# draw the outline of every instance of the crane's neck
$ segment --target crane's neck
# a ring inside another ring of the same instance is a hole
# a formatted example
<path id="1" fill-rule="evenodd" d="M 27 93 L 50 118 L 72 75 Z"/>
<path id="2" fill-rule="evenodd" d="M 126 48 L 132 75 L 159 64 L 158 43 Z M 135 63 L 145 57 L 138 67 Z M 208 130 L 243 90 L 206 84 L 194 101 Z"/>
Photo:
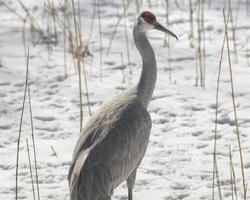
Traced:
<path id="1" fill-rule="evenodd" d="M 138 27 L 136 26 L 135 26 L 133 31 L 134 41 L 137 48 L 141 56 L 142 60 L 142 70 L 140 78 L 137 87 L 139 98 L 146 107 L 148 107 L 150 101 L 154 90 L 157 77 L 157 69 L 154 51 L 147 38 L 144 32 L 142 32 L 136 28 Z"/>

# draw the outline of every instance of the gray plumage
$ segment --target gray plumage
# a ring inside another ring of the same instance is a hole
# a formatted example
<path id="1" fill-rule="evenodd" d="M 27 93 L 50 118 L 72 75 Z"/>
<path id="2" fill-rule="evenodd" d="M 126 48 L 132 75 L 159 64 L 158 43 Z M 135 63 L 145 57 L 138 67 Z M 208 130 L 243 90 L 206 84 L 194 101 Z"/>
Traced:
<path id="1" fill-rule="evenodd" d="M 110 200 L 114 190 L 117 186 L 126 180 L 127 182 L 129 200 L 132 200 L 132 191 L 135 181 L 137 169 L 146 151 L 149 139 L 151 127 L 151 119 L 147 109 L 155 87 L 157 70 L 154 52 L 146 37 L 145 33 L 149 30 L 154 29 L 158 29 L 176 36 L 171 32 L 161 26 L 156 20 L 152 13 L 145 11 L 140 14 L 134 27 L 133 33 L 135 44 L 142 57 L 142 71 L 140 79 L 137 85 L 117 95 L 103 105 L 91 118 L 85 126 L 77 142 L 73 155 L 73 159 L 70 168 L 68 176 L 70 191 L 70 200 Z"/>

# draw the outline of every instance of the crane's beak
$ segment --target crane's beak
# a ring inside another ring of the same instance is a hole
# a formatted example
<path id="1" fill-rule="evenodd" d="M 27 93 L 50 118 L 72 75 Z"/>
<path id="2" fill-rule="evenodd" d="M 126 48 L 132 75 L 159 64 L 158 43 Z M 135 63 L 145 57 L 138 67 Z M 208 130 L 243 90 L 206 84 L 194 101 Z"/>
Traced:
<path id="1" fill-rule="evenodd" d="M 159 23 L 157 21 L 154 23 L 155 29 L 156 29 L 170 35 L 178 40 L 178 37 L 172 32 L 164 27 Z"/>

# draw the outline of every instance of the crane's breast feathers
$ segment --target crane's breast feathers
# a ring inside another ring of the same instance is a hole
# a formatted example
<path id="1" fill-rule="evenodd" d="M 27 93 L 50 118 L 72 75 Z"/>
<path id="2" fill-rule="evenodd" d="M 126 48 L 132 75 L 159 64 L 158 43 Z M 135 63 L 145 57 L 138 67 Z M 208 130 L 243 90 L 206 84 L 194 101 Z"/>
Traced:
<path id="1" fill-rule="evenodd" d="M 135 160 L 136 162 L 136 157 L 139 156 L 137 159 L 145 152 L 148 142 L 150 132 L 151 128 L 151 120 L 150 116 L 148 112 L 144 107 L 139 104 L 133 104 L 126 107 L 118 115 L 114 114 L 115 116 L 114 118 L 106 119 L 100 127 L 101 132 L 98 139 L 95 139 L 94 145 L 91 146 L 88 158 L 86 161 L 86 167 L 91 167 L 99 164 L 108 165 L 112 163 L 116 160 L 121 160 L 119 159 L 127 160 L 131 159 L 131 162 Z"/>

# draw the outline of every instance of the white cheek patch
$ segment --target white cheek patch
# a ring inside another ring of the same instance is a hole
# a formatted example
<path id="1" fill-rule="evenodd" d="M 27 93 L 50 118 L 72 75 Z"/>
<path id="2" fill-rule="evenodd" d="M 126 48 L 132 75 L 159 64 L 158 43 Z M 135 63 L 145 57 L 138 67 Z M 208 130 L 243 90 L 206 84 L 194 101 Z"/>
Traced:
<path id="1" fill-rule="evenodd" d="M 145 24 L 143 25 L 144 27 L 143 26 L 144 32 L 150 31 L 150 30 L 154 29 L 154 26 L 150 24 Z"/>
<path id="2" fill-rule="evenodd" d="M 141 16 L 137 21 L 136 24 L 137 25 L 139 26 L 141 32 L 147 32 L 155 28 L 154 27 L 152 24 L 150 24 L 143 19 Z"/>

